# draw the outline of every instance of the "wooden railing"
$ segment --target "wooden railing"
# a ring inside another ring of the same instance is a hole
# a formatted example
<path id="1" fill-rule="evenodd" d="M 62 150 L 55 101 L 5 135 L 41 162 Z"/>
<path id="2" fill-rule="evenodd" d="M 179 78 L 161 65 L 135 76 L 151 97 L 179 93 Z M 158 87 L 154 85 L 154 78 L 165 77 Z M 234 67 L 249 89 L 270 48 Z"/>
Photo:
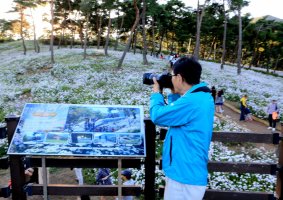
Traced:
<path id="1" fill-rule="evenodd" d="M 156 192 L 154 187 L 155 179 L 155 137 L 156 135 L 155 126 L 149 119 L 145 120 L 146 146 L 148 153 L 145 158 L 117 158 L 85 157 L 46 157 L 45 161 L 46 167 L 71 168 L 101 168 L 99 167 L 108 168 L 118 168 L 118 161 L 121 159 L 121 168 L 136 168 L 140 169 L 143 164 L 145 168 L 145 186 L 121 186 L 122 196 L 139 196 L 143 189 L 144 200 L 150 200 L 155 199 Z M 12 200 L 27 200 L 27 195 L 43 195 L 43 185 L 39 184 L 26 184 L 25 181 L 23 160 L 27 160 L 27 156 L 17 155 L 9 155 L 9 163 L 11 175 L 12 187 Z M 92 185 L 80 185 L 52 184 L 48 184 L 47 189 L 48 195 L 83 196 L 81 195 L 100 196 L 118 196 L 119 187 L 115 185 L 108 186 Z M 18 117 L 10 117 L 6 119 L 7 127 L 8 143 L 10 144 L 19 119 Z M 33 167 L 42 167 L 41 157 L 28 157 L 30 166 Z M 0 192 L 0 196 L 7 197 L 7 187 L 2 187 L 3 193 Z"/>
<path id="2" fill-rule="evenodd" d="M 282 198 L 282 194 L 281 182 L 283 179 L 280 178 L 282 175 L 281 169 L 282 163 L 279 159 L 279 164 L 275 163 L 272 164 L 268 163 L 260 163 L 228 162 L 222 162 L 210 161 L 208 164 L 208 168 L 209 172 L 224 172 L 245 173 L 264 174 L 277 175 L 277 181 L 276 192 L 278 196 Z M 283 133 L 281 134 L 278 132 L 262 134 L 260 133 L 253 133 L 231 132 L 214 132 L 213 135 L 212 141 L 216 141 L 226 143 L 262 143 L 274 145 L 278 145 L 279 151 L 279 157 L 282 157 L 283 151 L 281 142 Z M 204 199 L 207 200 L 265 200 L 274 200 L 276 199 L 273 192 L 269 192 L 235 191 L 223 191 L 219 190 L 207 189 L 205 195 Z M 160 130 L 160 137 L 162 141 L 165 138 L 166 130 Z M 159 193 L 161 196 L 164 192 L 164 188 L 162 186 Z"/>
<path id="3" fill-rule="evenodd" d="M 279 199 L 283 199 L 282 185 L 283 177 L 283 170 L 281 170 L 283 165 L 283 152 L 282 137 L 283 133 L 268 133 L 264 134 L 254 133 L 220 132 L 213 132 L 213 141 L 225 142 L 242 143 L 246 142 L 253 143 L 263 143 L 267 144 L 278 145 L 279 159 L 278 163 L 250 163 L 228 162 L 221 162 L 209 161 L 208 168 L 210 172 L 226 172 L 245 173 L 268 174 L 277 175 L 277 184 L 275 193 L 279 196 Z M 122 195 L 131 195 L 138 196 L 142 191 L 145 200 L 151 200 L 156 199 L 155 180 L 155 165 L 162 163 L 157 161 L 155 151 L 156 127 L 148 118 L 145 121 L 146 146 L 147 156 L 142 159 L 122 159 L 122 168 L 140 168 L 142 164 L 145 165 L 145 184 L 143 187 L 135 186 L 130 187 L 122 186 Z M 24 169 L 22 161 L 24 156 L 11 155 L 8 159 L 0 161 L 0 167 L 7 168 L 7 163 L 9 163 L 11 173 L 12 187 L 12 200 L 27 200 L 26 194 L 33 195 L 43 195 L 43 186 L 39 184 L 25 184 Z M 68 195 L 113 196 L 117 196 L 118 192 L 118 186 L 112 186 L 84 185 L 80 186 L 76 185 L 69 185 L 59 184 L 61 185 L 48 184 L 47 190 L 49 195 Z M 74 167 L 85 168 L 97 168 L 101 167 L 118 168 L 118 159 L 85 158 L 71 157 L 73 158 L 59 157 L 46 157 L 46 167 L 70 168 Z M 258 192 L 236 191 L 225 191 L 208 189 L 205 194 L 204 200 L 275 200 L 274 192 Z M 11 117 L 13 118 L 6 118 L 8 139 L 10 143 L 19 118 Z M 41 167 L 41 159 L 38 157 L 30 157 L 30 165 L 34 167 Z M 158 134 L 161 139 L 166 135 L 166 130 L 162 129 Z M 6 187 L 2 187 L 2 194 L 0 191 L 0 196 L 7 197 Z M 163 193 L 162 188 L 159 191 L 161 197 Z"/>

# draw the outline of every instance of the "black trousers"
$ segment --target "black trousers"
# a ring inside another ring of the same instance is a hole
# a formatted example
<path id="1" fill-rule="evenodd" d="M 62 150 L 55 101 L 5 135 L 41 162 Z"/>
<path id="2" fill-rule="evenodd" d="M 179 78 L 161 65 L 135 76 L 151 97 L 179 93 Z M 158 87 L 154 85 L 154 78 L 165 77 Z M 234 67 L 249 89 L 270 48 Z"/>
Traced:
<path id="1" fill-rule="evenodd" d="M 277 127 L 276 126 L 276 120 L 273 120 L 272 118 L 272 114 L 269 114 L 268 118 L 269 122 L 269 126 L 273 128 Z"/>

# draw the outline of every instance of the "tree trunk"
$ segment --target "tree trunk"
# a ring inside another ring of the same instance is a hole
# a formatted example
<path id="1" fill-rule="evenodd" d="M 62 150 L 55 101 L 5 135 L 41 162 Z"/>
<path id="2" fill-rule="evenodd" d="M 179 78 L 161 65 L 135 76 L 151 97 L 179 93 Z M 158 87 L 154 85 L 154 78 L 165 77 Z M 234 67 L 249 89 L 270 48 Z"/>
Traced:
<path id="1" fill-rule="evenodd" d="M 88 26 L 89 18 L 89 14 L 87 14 L 86 19 L 86 26 L 85 31 L 84 46 L 84 57 L 82 58 L 86 59 L 86 49 L 87 45 L 88 31 Z"/>
<path id="2" fill-rule="evenodd" d="M 60 36 L 57 47 L 57 49 L 60 49 L 61 48 L 61 44 L 63 36 L 63 32 L 61 28 Z"/>
<path id="3" fill-rule="evenodd" d="M 79 32 L 79 36 L 81 45 L 82 50 L 83 48 L 83 40 L 84 36 L 83 31 L 83 26 L 84 25 L 80 24 L 78 32 Z"/>
<path id="4" fill-rule="evenodd" d="M 38 43 L 36 35 L 36 30 L 34 20 L 32 9 L 30 7 L 30 14 L 31 14 L 33 29 L 33 31 L 34 35 L 33 33 L 34 39 L 34 49 L 36 53 L 39 53 L 40 51 L 39 43 Z"/>
<path id="5" fill-rule="evenodd" d="M 105 46 L 104 51 L 105 49 L 105 55 L 108 56 L 108 50 L 109 38 L 110 34 L 111 22 L 111 17 L 110 16 L 111 10 L 109 10 L 109 14 L 108 27 L 107 35 L 106 40 Z"/>
<path id="6" fill-rule="evenodd" d="M 275 74 L 277 69 L 280 56 L 280 54 L 278 54 L 275 64 L 274 69 L 274 74 Z"/>
<path id="7" fill-rule="evenodd" d="M 134 32 L 133 42 L 132 45 L 133 45 L 132 48 L 135 55 L 136 53 L 136 48 L 137 38 L 137 34 L 138 30 L 136 29 Z"/>
<path id="8" fill-rule="evenodd" d="M 136 14 L 136 18 L 134 23 L 131 29 L 130 35 L 128 39 L 127 43 L 122 56 L 120 60 L 119 61 L 117 68 L 117 69 L 121 69 L 122 67 L 123 62 L 127 52 L 130 46 L 132 38 L 133 33 L 136 28 L 137 25 L 139 21 L 139 10 L 137 6 L 137 0 L 133 0 L 135 1 L 133 2 Z"/>
<path id="9" fill-rule="evenodd" d="M 54 0 L 52 0 L 50 1 L 51 13 L 51 32 L 50 45 L 51 59 L 52 67 L 53 67 L 54 62 L 55 64 L 54 57 L 54 52 L 53 48 L 54 38 L 53 31 L 54 33 Z"/>
<path id="10" fill-rule="evenodd" d="M 215 62 L 216 58 L 216 54 L 217 44 L 215 41 L 213 51 L 213 59 Z"/>
<path id="11" fill-rule="evenodd" d="M 148 61 L 146 56 L 147 54 L 147 48 L 146 33 L 145 21 L 146 13 L 146 2 L 147 1 L 143 0 L 143 9 L 142 18 L 143 34 L 143 63 L 144 65 L 148 65 Z"/>
<path id="12" fill-rule="evenodd" d="M 211 56 L 213 48 L 214 50 L 216 39 L 215 35 L 213 38 L 213 41 L 212 42 L 207 56 L 206 59 L 209 59 Z"/>
<path id="13" fill-rule="evenodd" d="M 119 11 L 118 9 L 117 20 L 117 28 L 116 26 L 117 30 L 117 33 L 115 43 L 114 50 L 116 51 L 118 47 L 118 42 L 120 34 L 120 30 L 122 29 L 119 29 L 119 26 L 118 19 L 120 15 L 119 16 Z M 121 25 L 123 22 L 123 17 L 122 15 L 122 20 Z"/>
<path id="14" fill-rule="evenodd" d="M 24 54 L 25 55 L 26 55 L 26 51 L 27 51 L 26 47 L 25 42 L 23 31 L 23 22 L 24 18 L 23 20 L 24 16 L 23 9 L 21 5 L 20 6 L 20 27 L 21 25 L 20 30 L 20 34 L 23 46 Z"/>
<path id="15" fill-rule="evenodd" d="M 225 61 L 226 51 L 226 44 L 227 28 L 227 17 L 225 7 L 225 0 L 223 0 L 224 16 L 224 30 L 223 37 L 222 50 L 221 65 L 220 67 L 222 71 L 224 68 Z"/>
<path id="16" fill-rule="evenodd" d="M 69 12 L 69 16 L 71 27 L 71 38 L 70 49 L 74 48 L 73 47 L 74 37 L 74 32 L 72 20 L 70 17 L 71 9 L 71 4 L 70 0 L 68 0 Z"/>
<path id="17" fill-rule="evenodd" d="M 260 32 L 263 25 L 264 24 L 261 24 L 257 32 L 255 39 L 255 46 L 254 44 L 255 48 L 254 46 L 253 50 L 254 48 L 252 58 L 250 63 L 249 66 L 249 70 L 253 64 L 254 66 L 255 64 L 255 60 L 257 56 L 258 46 L 258 41 L 257 40 L 259 33 Z"/>
<path id="18" fill-rule="evenodd" d="M 162 34 L 160 38 L 159 47 L 158 53 L 159 52 L 163 51 L 162 50 L 162 45 L 164 37 L 164 34 Z"/>
<path id="19" fill-rule="evenodd" d="M 205 8 L 207 1 L 207 0 L 205 2 L 203 6 L 202 10 L 200 10 L 199 1 L 200 0 L 198 0 L 197 13 L 197 26 L 196 39 L 196 43 L 194 51 L 194 56 L 198 61 L 199 57 L 200 41 L 201 26 L 203 17 L 205 12 Z"/>
<path id="20" fill-rule="evenodd" d="M 267 67 L 267 73 L 269 73 L 270 66 L 271 60 L 271 50 L 273 47 L 272 43 L 271 45 L 270 43 L 268 46 L 268 52 L 267 57 L 268 55 L 267 60 L 267 64 L 266 69 Z"/>
<path id="21" fill-rule="evenodd" d="M 240 75 L 241 73 L 241 62 L 242 56 L 241 58 L 242 54 L 242 26 L 241 11 L 241 6 L 239 6 L 238 8 L 238 12 L 239 28 L 238 26 L 239 30 L 238 46 L 237 57 L 237 74 Z"/>
<path id="22" fill-rule="evenodd" d="M 97 45 L 97 49 L 100 49 L 101 35 L 102 29 L 101 31 L 102 21 L 102 16 L 99 16 L 99 22 L 98 27 L 99 25 L 98 30 Z"/>
<path id="23" fill-rule="evenodd" d="M 152 48 L 151 55 L 155 53 L 155 31 L 154 24 L 155 26 L 154 16 L 152 19 Z"/>

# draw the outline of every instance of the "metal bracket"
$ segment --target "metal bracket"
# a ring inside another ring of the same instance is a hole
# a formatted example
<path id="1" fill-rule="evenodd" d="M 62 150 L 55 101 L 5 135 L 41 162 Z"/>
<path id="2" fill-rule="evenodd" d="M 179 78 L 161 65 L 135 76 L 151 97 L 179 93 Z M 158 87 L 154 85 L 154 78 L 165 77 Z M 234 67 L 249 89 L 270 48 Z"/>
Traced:
<path id="1" fill-rule="evenodd" d="M 11 192 L 11 188 L 9 186 L 3 187 L 0 186 L 0 197 L 2 197 L 6 198 L 10 197 Z"/>
<path id="2" fill-rule="evenodd" d="M 32 196 L 32 187 L 30 187 L 34 184 L 31 183 L 29 183 L 23 186 L 23 190 L 27 193 L 28 196 Z"/>
<path id="3" fill-rule="evenodd" d="M 283 136 L 281 135 L 277 132 L 273 133 L 272 132 L 273 140 L 273 144 L 279 144 L 279 142 L 283 140 Z"/>

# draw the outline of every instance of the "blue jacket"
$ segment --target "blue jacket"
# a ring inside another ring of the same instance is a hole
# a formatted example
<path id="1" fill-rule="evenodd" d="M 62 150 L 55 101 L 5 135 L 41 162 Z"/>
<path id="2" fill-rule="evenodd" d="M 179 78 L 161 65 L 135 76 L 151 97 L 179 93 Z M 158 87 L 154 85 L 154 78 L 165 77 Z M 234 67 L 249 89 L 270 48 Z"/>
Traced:
<path id="1" fill-rule="evenodd" d="M 151 119 L 156 125 L 169 127 L 163 146 L 162 166 L 166 176 L 180 183 L 193 185 L 206 186 L 208 172 L 207 170 L 208 154 L 213 129 L 214 111 L 214 102 L 213 98 L 209 92 L 193 92 L 195 89 L 208 85 L 202 82 L 202 83 L 195 85 L 181 97 L 171 93 L 168 97 L 169 106 L 164 103 L 164 97 L 158 93 L 152 93 L 150 100 L 150 111 Z M 169 102 L 172 100 L 176 100 L 173 102 Z"/>

